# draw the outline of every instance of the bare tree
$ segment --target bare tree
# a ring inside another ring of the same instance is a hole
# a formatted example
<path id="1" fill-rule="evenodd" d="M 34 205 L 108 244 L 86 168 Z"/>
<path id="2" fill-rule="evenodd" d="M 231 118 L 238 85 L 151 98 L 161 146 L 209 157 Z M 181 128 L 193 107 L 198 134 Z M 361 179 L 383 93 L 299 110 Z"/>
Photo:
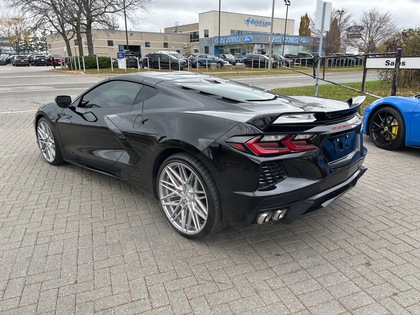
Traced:
<path id="1" fill-rule="evenodd" d="M 64 40 L 69 56 L 72 54 L 70 41 L 74 36 L 74 30 L 68 21 L 70 20 L 69 16 L 73 9 L 71 1 L 65 0 L 8 0 L 8 3 L 12 6 L 19 9 L 25 16 L 27 20 L 31 22 L 31 26 L 35 31 L 40 29 L 46 32 L 46 30 L 54 31 L 61 36 Z"/>
<path id="2" fill-rule="evenodd" d="M 18 54 L 23 53 L 21 52 L 27 51 L 30 44 L 31 38 L 31 31 L 26 24 L 24 17 L 12 17 L 10 18 L 0 18 L 0 34 L 8 38 L 10 45 L 14 51 Z"/>
<path id="3" fill-rule="evenodd" d="M 126 18 L 130 20 L 133 16 L 132 12 L 139 10 L 146 10 L 150 4 L 152 0 L 5 0 L 13 7 L 18 8 L 29 17 L 35 28 L 40 27 L 53 29 L 62 36 L 66 44 L 67 50 L 71 56 L 71 49 L 70 40 L 76 36 L 77 43 L 79 48 L 79 55 L 83 55 L 83 45 L 82 34 L 86 34 L 86 38 L 89 55 L 94 55 L 92 30 L 94 27 L 99 28 L 117 28 L 116 17 L 123 14 L 123 12 L 127 12 Z"/>
<path id="4" fill-rule="evenodd" d="M 358 47 L 367 54 L 377 52 L 380 45 L 388 38 L 395 34 L 397 31 L 396 27 L 394 23 L 394 17 L 389 13 L 381 13 L 375 8 L 368 11 L 363 12 L 362 16 L 359 21 L 358 24 L 364 28 L 361 34 L 361 38 L 352 40 L 353 45 Z"/>
<path id="5" fill-rule="evenodd" d="M 342 9 L 338 9 L 332 8 L 331 20 L 330 29 L 326 36 L 326 49 L 325 49 L 327 53 L 332 52 L 338 52 L 342 46 L 346 44 L 346 30 L 349 26 L 351 22 L 351 14 L 348 13 L 347 10 Z M 310 27 L 311 25 L 312 36 L 320 37 L 321 35 L 319 30 L 315 29 L 315 20 L 311 19 Z M 327 45 L 332 45 L 328 47 Z"/>

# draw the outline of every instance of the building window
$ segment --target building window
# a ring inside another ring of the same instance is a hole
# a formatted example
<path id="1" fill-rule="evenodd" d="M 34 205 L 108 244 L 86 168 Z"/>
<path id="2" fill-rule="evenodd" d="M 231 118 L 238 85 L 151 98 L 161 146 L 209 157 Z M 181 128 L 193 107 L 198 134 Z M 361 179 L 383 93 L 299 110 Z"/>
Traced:
<path id="1" fill-rule="evenodd" d="M 114 44 L 113 40 L 108 40 L 107 43 L 108 46 L 114 46 Z"/>
<path id="2" fill-rule="evenodd" d="M 209 37 L 209 31 L 210 30 L 206 29 L 204 31 L 204 37 L 207 38 Z"/>
<path id="3" fill-rule="evenodd" d="M 168 42 L 163 42 L 163 48 L 168 48 L 169 46 L 168 47 Z"/>
<path id="4" fill-rule="evenodd" d="M 145 42 L 145 47 L 149 47 L 147 48 L 151 47 L 150 42 Z"/>
<path id="5" fill-rule="evenodd" d="M 199 42 L 199 32 L 197 31 L 195 32 L 191 32 L 190 35 L 190 42 Z"/>
<path id="6" fill-rule="evenodd" d="M 205 46 L 204 48 L 205 54 L 209 54 L 209 46 Z"/>

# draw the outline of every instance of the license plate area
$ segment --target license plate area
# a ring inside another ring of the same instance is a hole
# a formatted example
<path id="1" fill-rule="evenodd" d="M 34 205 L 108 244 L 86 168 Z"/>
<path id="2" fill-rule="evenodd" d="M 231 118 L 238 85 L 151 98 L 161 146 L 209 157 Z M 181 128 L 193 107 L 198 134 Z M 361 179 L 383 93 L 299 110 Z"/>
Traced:
<path id="1" fill-rule="evenodd" d="M 346 156 L 355 150 L 356 142 L 356 131 L 352 131 L 347 133 L 336 135 L 326 139 L 323 146 L 323 151 L 329 162 L 335 161 L 342 158 Z"/>

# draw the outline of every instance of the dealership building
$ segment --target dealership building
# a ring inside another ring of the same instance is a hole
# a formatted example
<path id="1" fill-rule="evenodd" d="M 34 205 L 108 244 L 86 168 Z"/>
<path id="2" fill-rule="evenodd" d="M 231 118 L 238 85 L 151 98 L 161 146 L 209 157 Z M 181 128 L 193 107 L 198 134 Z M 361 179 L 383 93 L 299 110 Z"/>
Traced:
<path id="1" fill-rule="evenodd" d="M 134 31 L 114 30 L 93 30 L 93 43 L 95 55 L 116 57 L 118 52 L 128 51 L 132 54 L 142 57 L 150 52 L 161 51 L 176 51 L 185 55 L 196 52 L 214 54 L 230 53 L 236 55 L 243 55 L 247 53 L 268 53 L 272 27 L 273 31 L 272 41 L 274 53 L 285 54 L 291 53 L 295 54 L 301 51 L 313 51 L 316 44 L 317 39 L 310 37 L 293 36 L 295 21 L 292 19 L 274 18 L 272 23 L 271 17 L 221 11 L 219 17 L 219 11 L 200 12 L 198 23 L 183 25 L 177 25 L 165 28 L 163 33 Z M 49 35 L 47 39 L 49 53 L 69 56 L 64 41 L 60 35 Z M 83 45 L 84 54 L 87 54 L 87 43 L 85 38 L 81 44 L 75 40 L 71 40 L 71 55 L 75 56 L 79 54 L 79 44 Z"/>

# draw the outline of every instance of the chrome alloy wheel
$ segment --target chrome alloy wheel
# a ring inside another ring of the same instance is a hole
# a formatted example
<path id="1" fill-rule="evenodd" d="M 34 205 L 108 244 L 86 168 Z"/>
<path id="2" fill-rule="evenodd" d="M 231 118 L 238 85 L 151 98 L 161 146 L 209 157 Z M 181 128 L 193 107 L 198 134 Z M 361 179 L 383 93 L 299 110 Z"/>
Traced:
<path id="1" fill-rule="evenodd" d="M 207 195 L 205 188 L 197 173 L 186 164 L 176 161 L 167 164 L 161 171 L 159 179 L 159 200 L 166 215 L 172 225 L 181 232 L 190 235 L 194 235 L 203 230 L 207 223 L 209 206 Z"/>
<path id="2" fill-rule="evenodd" d="M 56 146 L 54 136 L 51 129 L 48 124 L 44 121 L 41 120 L 38 124 L 37 129 L 37 135 L 39 147 L 43 156 L 47 162 L 52 163 L 53 163 L 56 157 Z"/>

